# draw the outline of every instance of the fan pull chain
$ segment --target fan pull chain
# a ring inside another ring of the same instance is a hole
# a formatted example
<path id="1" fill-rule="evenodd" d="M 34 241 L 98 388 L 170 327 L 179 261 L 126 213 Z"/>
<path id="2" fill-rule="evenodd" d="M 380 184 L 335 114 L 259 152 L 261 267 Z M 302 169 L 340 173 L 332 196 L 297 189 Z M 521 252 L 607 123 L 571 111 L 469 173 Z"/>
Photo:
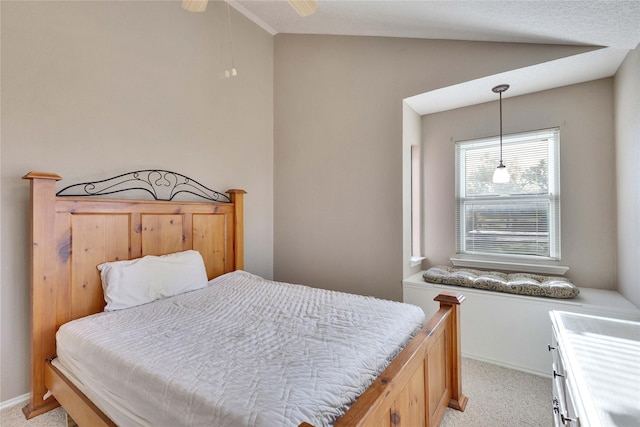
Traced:
<path id="1" fill-rule="evenodd" d="M 229 48 L 231 60 L 231 70 L 225 70 L 225 76 L 228 78 L 237 76 L 238 72 L 235 66 L 233 50 L 232 30 L 231 25 L 230 11 L 230 7 L 228 2 L 226 2 L 227 12 L 228 33 L 229 35 Z"/>

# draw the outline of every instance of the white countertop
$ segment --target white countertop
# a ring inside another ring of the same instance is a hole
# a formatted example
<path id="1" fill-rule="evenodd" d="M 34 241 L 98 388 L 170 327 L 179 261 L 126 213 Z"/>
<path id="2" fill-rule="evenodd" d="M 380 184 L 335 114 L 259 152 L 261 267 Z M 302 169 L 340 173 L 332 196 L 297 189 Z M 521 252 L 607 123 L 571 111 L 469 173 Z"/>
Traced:
<path id="1" fill-rule="evenodd" d="M 640 322 L 635 322 L 552 310 L 551 317 L 560 351 L 566 364 L 567 376 L 580 418 L 581 425 L 596 426 L 640 426 Z"/>

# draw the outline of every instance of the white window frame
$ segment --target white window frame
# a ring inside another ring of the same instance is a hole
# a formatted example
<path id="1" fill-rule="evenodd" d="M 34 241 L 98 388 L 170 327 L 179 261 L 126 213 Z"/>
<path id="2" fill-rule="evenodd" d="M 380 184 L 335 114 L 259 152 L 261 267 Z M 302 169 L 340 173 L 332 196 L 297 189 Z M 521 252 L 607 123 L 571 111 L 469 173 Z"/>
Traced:
<path id="1" fill-rule="evenodd" d="M 420 265 L 425 258 L 423 252 L 423 247 L 422 194 L 422 168 L 421 149 L 420 145 L 412 145 L 411 148 L 411 216 L 411 254 L 410 265 L 415 266 Z"/>
<path id="2" fill-rule="evenodd" d="M 549 181 L 547 194 L 528 195 L 504 193 L 500 184 L 496 184 L 494 195 L 466 196 L 465 151 L 474 149 L 492 147 L 499 151 L 499 136 L 494 137 L 456 142 L 456 255 L 451 260 L 454 265 L 481 268 L 493 268 L 559 274 L 564 274 L 569 268 L 558 265 L 561 257 L 560 236 L 560 143 L 559 127 L 534 131 L 503 135 L 503 146 L 505 163 L 509 169 L 509 145 L 515 146 L 523 141 L 542 139 L 548 139 L 548 175 Z M 510 203 L 519 200 L 548 203 L 549 239 L 549 256 L 483 252 L 474 252 L 466 249 L 466 224 L 465 207 L 470 203 L 477 205 L 485 204 L 492 205 Z M 497 155 L 495 161 L 487 165 L 487 173 L 490 177 L 497 164 L 499 159 Z"/>

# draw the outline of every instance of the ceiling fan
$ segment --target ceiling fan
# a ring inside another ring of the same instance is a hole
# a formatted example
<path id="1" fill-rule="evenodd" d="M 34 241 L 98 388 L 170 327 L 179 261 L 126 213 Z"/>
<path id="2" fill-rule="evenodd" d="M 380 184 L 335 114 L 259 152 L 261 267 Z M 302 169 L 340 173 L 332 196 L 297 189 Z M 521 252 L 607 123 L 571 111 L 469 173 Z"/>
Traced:
<path id="1" fill-rule="evenodd" d="M 288 0 L 289 3 L 294 10 L 301 16 L 307 16 L 312 14 L 316 11 L 317 7 L 317 0 Z M 183 8 L 191 12 L 203 12 L 206 8 L 208 0 L 182 0 L 182 8 Z"/>

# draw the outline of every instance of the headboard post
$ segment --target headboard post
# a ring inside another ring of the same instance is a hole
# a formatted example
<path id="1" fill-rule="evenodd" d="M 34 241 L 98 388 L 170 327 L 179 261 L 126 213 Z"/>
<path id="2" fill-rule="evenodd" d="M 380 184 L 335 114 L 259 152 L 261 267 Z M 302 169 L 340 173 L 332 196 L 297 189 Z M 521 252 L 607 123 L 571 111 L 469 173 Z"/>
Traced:
<path id="1" fill-rule="evenodd" d="M 30 226 L 31 236 L 31 269 L 30 273 L 31 309 L 31 391 L 30 402 L 22 409 L 28 419 L 58 406 L 58 402 L 52 397 L 45 400 L 44 369 L 45 359 L 53 357 L 55 353 L 55 339 L 46 339 L 47 335 L 54 338 L 49 329 L 56 327 L 57 308 L 55 299 L 51 300 L 51 295 L 56 295 L 52 290 L 54 283 L 54 277 L 49 277 L 49 263 L 56 249 L 52 245 L 54 240 L 55 207 L 56 181 L 63 179 L 57 174 L 38 172 L 30 172 L 22 178 L 30 181 L 30 190 L 32 205 Z"/>
<path id="2" fill-rule="evenodd" d="M 244 270 L 244 228 L 243 211 L 244 213 L 243 204 L 243 197 L 246 191 L 239 189 L 231 189 L 227 191 L 234 206 L 234 219 L 235 223 L 233 228 L 235 233 L 234 239 L 234 251 L 235 255 L 234 266 L 236 270 Z"/>

